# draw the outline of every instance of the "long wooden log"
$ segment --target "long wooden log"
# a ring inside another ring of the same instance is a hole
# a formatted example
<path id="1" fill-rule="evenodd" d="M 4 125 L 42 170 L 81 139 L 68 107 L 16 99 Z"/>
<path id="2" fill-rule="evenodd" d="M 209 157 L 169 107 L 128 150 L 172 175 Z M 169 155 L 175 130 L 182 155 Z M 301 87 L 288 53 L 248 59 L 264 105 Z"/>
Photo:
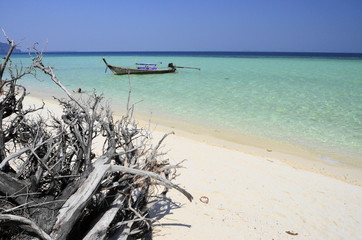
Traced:
<path id="1" fill-rule="evenodd" d="M 133 225 L 133 222 L 129 222 L 128 224 L 123 227 L 117 230 L 115 234 L 108 239 L 110 240 L 127 240 L 130 234 L 132 225 Z"/>
<path id="2" fill-rule="evenodd" d="M 105 174 L 109 171 L 115 172 L 118 171 L 124 172 L 136 175 L 146 176 L 155 179 L 159 181 L 159 183 L 171 188 L 174 188 L 184 194 L 191 202 L 193 198 L 192 195 L 182 188 L 168 180 L 152 172 L 145 171 L 126 167 L 118 165 L 113 165 L 109 164 L 109 157 L 103 156 L 95 161 L 93 171 L 89 175 L 87 179 L 81 184 L 79 188 L 66 202 L 60 210 L 58 214 L 57 220 L 53 228 L 51 235 L 54 239 L 65 239 L 72 229 L 73 226 L 80 216 L 82 211 L 89 201 L 96 190 L 100 184 Z"/>
<path id="3" fill-rule="evenodd" d="M 63 206 L 58 213 L 57 220 L 52 230 L 51 237 L 55 239 L 66 239 L 68 235 L 72 229 L 74 225 L 80 216 L 82 211 L 89 201 L 96 190 L 100 184 L 105 174 L 109 168 L 109 166 L 107 163 L 110 159 L 107 157 L 101 157 L 94 163 L 94 167 L 93 171 L 89 174 L 88 178 L 83 182 L 75 193 L 71 196 L 69 198 Z"/>
<path id="4" fill-rule="evenodd" d="M 101 240 L 105 238 L 107 233 L 108 228 L 111 223 L 115 217 L 117 213 L 123 206 L 123 202 L 125 201 L 126 197 L 127 196 L 120 195 L 115 199 L 110 207 L 102 216 L 97 222 L 94 226 L 87 234 L 83 239 L 84 240 Z"/>
<path id="5" fill-rule="evenodd" d="M 24 217 L 8 214 L 0 214 L 0 226 L 2 222 L 14 222 L 22 228 L 28 231 L 30 231 L 34 233 L 43 240 L 52 240 L 52 238 L 31 220 Z"/>

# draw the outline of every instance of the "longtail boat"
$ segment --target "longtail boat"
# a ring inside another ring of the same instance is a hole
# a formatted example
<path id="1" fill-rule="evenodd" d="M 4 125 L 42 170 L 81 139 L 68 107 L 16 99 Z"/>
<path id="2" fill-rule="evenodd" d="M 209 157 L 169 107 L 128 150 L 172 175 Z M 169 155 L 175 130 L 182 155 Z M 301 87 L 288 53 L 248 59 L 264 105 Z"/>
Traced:
<path id="1" fill-rule="evenodd" d="M 133 74 L 155 74 L 172 73 L 176 71 L 176 66 L 175 66 L 171 63 L 168 64 L 168 68 L 166 69 L 159 69 L 156 67 L 157 63 L 137 63 L 137 65 L 142 65 L 136 68 L 129 68 L 111 65 L 107 63 L 107 62 L 104 57 L 103 60 L 108 68 L 116 75 Z"/>

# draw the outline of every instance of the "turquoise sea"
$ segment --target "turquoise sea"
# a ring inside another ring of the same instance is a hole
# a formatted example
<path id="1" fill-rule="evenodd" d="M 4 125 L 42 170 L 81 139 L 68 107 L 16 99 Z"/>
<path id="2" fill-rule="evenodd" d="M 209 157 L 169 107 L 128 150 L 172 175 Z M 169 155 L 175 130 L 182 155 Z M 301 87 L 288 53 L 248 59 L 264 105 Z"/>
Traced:
<path id="1" fill-rule="evenodd" d="M 221 132 L 225 130 L 246 136 L 255 136 L 283 143 L 291 143 L 320 154 L 321 158 L 334 160 L 335 155 L 344 156 L 341 161 L 362 166 L 362 55 L 311 54 L 231 53 L 178 53 L 126 52 L 124 53 L 53 53 L 45 54 L 44 59 L 45 64 L 53 66 L 60 80 L 71 90 L 79 88 L 91 92 L 94 88 L 99 93 L 104 93 L 105 98 L 110 99 L 115 111 L 124 110 L 130 84 L 132 91 L 132 102 L 137 102 L 135 111 L 147 116 L 155 115 L 197 126 L 206 126 L 212 131 Z M 171 62 L 178 66 L 200 67 L 201 71 L 180 68 L 176 74 L 132 76 L 115 76 L 108 70 L 105 74 L 105 66 L 100 57 L 105 57 L 110 64 L 122 66 L 134 67 L 135 62 L 162 62 L 164 67 Z M 48 79 L 39 74 L 37 80 L 33 80 L 28 77 L 21 82 L 35 95 L 41 95 L 45 93 L 49 96 L 58 94 L 60 90 Z M 25 65 L 30 62 L 28 55 L 19 54 L 14 56 L 14 61 Z"/>

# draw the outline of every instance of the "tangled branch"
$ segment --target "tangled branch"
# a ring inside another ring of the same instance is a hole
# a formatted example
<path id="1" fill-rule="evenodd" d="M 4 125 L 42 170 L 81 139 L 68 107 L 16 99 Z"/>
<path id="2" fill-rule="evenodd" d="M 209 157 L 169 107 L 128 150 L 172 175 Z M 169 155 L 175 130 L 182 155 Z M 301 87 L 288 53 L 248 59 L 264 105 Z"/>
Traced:
<path id="1" fill-rule="evenodd" d="M 173 133 L 166 134 L 157 144 L 153 145 L 149 131 L 139 127 L 133 118 L 133 107 L 127 107 L 127 112 L 121 119 L 114 121 L 110 108 L 104 105 L 102 96 L 92 93 L 86 101 L 77 99 L 63 86 L 50 66 L 44 66 L 41 52 L 37 51 L 32 64 L 25 72 L 11 70 L 11 78 L 2 85 L 3 92 L 0 101 L 0 230 L 5 237 L 24 238 L 29 235 L 34 235 L 42 239 L 102 239 L 122 235 L 127 237 L 140 238 L 152 235 L 152 226 L 149 214 L 150 209 L 149 204 L 151 198 L 164 195 L 168 188 L 174 188 L 182 193 L 191 201 L 192 195 L 171 181 L 176 176 L 176 169 L 179 165 L 171 166 L 164 153 L 159 150 L 166 136 Z M 54 116 L 49 120 L 39 117 L 35 119 L 33 115 L 38 109 L 23 109 L 23 101 L 26 94 L 26 88 L 15 83 L 25 74 L 33 74 L 34 69 L 39 69 L 67 94 L 67 99 L 57 99 L 63 110 L 62 116 Z M 11 49 L 0 68 L 1 77 L 11 62 Z M 94 152 L 96 139 L 103 141 L 102 149 L 98 152 Z M 17 233 L 20 227 L 22 233 Z"/>

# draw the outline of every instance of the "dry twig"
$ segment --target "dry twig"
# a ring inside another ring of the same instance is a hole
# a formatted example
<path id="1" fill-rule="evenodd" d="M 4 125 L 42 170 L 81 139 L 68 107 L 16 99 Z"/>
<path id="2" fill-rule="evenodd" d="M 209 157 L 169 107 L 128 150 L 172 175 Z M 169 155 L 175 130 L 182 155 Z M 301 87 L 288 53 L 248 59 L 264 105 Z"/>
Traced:
<path id="1" fill-rule="evenodd" d="M 102 97 L 93 92 L 85 102 L 76 98 L 61 84 L 52 67 L 44 66 L 42 52 L 35 49 L 36 53 L 32 65 L 20 71 L 11 64 L 11 49 L 0 67 L 0 77 L 3 94 L 0 99 L 0 209 L 2 213 L 11 213 L 19 215 L 0 214 L 0 231 L 7 236 L 15 235 L 20 239 L 29 232 L 43 239 L 102 239 L 112 237 L 116 239 L 139 238 L 152 235 L 152 229 L 149 214 L 149 202 L 151 197 L 164 195 L 166 191 L 159 193 L 157 189 L 159 185 L 169 188 L 174 188 L 184 194 L 191 202 L 192 196 L 186 190 L 170 181 L 176 176 L 175 169 L 181 166 L 178 164 L 171 166 L 160 149 L 165 138 L 172 133 L 167 133 L 154 147 L 151 141 L 150 132 L 138 127 L 133 117 L 134 105 L 130 105 L 130 97 L 128 98 L 126 114 L 120 119 L 115 121 L 108 107 L 103 106 Z M 25 87 L 16 85 L 16 81 L 26 74 L 33 74 L 34 69 L 39 69 L 67 94 L 67 98 L 58 100 L 63 109 L 62 117 L 52 116 L 51 121 L 41 118 L 34 120 L 29 116 L 38 109 L 24 110 L 22 105 L 26 92 Z M 102 151 L 97 154 L 93 152 L 95 138 L 104 138 Z M 2 76 L 10 64 L 14 67 L 10 72 L 11 79 L 3 81 Z M 20 223 L 26 233 L 16 233 L 14 222 Z M 17 45 L 5 35 L 12 49 Z"/>

